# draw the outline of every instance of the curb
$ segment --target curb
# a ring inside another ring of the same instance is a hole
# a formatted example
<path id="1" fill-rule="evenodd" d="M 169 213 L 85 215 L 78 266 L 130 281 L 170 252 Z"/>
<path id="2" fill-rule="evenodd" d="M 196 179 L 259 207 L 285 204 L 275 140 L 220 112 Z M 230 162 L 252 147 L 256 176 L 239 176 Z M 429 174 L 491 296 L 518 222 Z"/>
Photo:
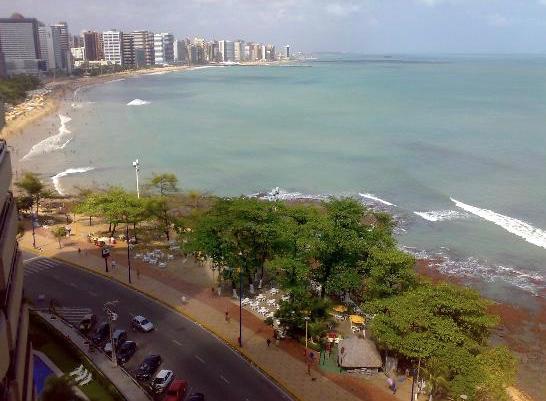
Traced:
<path id="1" fill-rule="evenodd" d="M 276 379 L 270 371 L 254 362 L 244 349 L 239 348 L 225 337 L 215 331 L 207 324 L 199 321 L 194 316 L 183 310 L 178 305 L 173 305 L 157 297 L 116 278 L 105 274 L 103 272 L 92 270 L 86 267 L 56 256 L 46 256 L 41 254 L 34 249 L 25 247 L 21 247 L 22 250 L 46 258 L 53 259 L 73 267 L 104 278 L 111 280 L 143 295 L 170 309 L 195 323 L 219 339 L 239 355 L 248 363 L 269 379 L 273 383 L 278 386 L 286 393 L 296 401 L 306 401 L 294 393 L 283 384 Z"/>

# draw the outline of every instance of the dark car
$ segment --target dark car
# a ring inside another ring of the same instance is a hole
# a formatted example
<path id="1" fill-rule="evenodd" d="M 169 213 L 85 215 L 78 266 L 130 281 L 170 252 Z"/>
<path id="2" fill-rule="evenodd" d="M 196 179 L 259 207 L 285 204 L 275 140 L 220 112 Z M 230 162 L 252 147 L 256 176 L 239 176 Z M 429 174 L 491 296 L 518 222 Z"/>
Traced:
<path id="1" fill-rule="evenodd" d="M 100 345 L 104 343 L 108 340 L 110 333 L 110 327 L 108 322 L 102 322 L 97 328 L 92 338 L 92 342 L 96 345 Z"/>
<path id="2" fill-rule="evenodd" d="M 118 362 L 118 363 L 122 364 L 126 362 L 133 356 L 136 351 L 136 343 L 133 341 L 125 341 L 116 351 L 116 355 Z"/>
<path id="3" fill-rule="evenodd" d="M 136 374 L 136 378 L 141 381 L 146 381 L 150 379 L 154 374 L 157 370 L 161 364 L 162 360 L 161 356 L 156 354 L 151 355 L 147 356 L 137 369 Z"/>
<path id="4" fill-rule="evenodd" d="M 127 333 L 124 329 L 118 329 L 113 332 L 112 338 L 117 352 L 118 348 L 127 340 Z M 111 356 L 112 352 L 112 345 L 110 341 L 108 341 L 104 347 L 104 352 L 109 356 Z"/>
<path id="5" fill-rule="evenodd" d="M 205 397 L 203 393 L 193 393 L 184 401 L 205 401 Z"/>
<path id="6" fill-rule="evenodd" d="M 95 314 L 90 313 L 90 314 L 85 315 L 82 319 L 79 324 L 79 328 L 80 332 L 84 333 L 88 333 L 93 328 L 96 323 L 97 319 Z"/>

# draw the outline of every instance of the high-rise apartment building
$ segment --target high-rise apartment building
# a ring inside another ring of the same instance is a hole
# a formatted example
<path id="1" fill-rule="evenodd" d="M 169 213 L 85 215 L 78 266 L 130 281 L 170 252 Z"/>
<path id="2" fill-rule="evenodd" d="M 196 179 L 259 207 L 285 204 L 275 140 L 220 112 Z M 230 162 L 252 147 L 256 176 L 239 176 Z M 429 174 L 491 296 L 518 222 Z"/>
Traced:
<path id="1" fill-rule="evenodd" d="M 98 32 L 92 31 L 82 32 L 85 60 L 90 61 L 97 61 L 103 59 L 102 42 L 101 36 L 103 36 Z"/>
<path id="2" fill-rule="evenodd" d="M 174 36 L 169 33 L 155 33 L 154 36 L 154 56 L 155 64 L 169 64 L 174 62 Z"/>
<path id="3" fill-rule="evenodd" d="M 41 59 L 38 26 L 38 21 L 34 18 L 25 18 L 19 14 L 15 14 L 10 18 L 0 18 L 0 46 L 4 54 L 6 70 L 7 75 L 24 74 L 38 75 L 41 65 Z"/>
<path id="4" fill-rule="evenodd" d="M 5 58 L 1 48 L 1 45 L 0 47 L 0 79 L 5 78 L 7 75 L 5 63 Z"/>
<path id="5" fill-rule="evenodd" d="M 285 53 L 284 55 L 286 59 L 289 59 L 290 57 L 290 47 L 291 46 L 287 45 L 285 47 Z"/>
<path id="6" fill-rule="evenodd" d="M 58 67 L 69 74 L 72 70 L 73 61 L 72 59 L 70 49 L 70 34 L 68 28 L 67 22 L 60 22 L 51 26 L 59 32 L 59 37 L 61 56 L 61 65 Z"/>
<path id="7" fill-rule="evenodd" d="M 174 61 L 177 63 L 188 63 L 189 61 L 189 57 L 187 44 L 185 40 L 175 40 L 174 45 Z"/>
<path id="8" fill-rule="evenodd" d="M 218 42 L 219 46 L 219 50 L 221 61 L 228 62 L 233 62 L 235 59 L 235 55 L 234 42 L 232 41 L 226 40 L 222 40 Z"/>
<path id="9" fill-rule="evenodd" d="M 48 71 L 59 71 L 63 69 L 63 60 L 61 45 L 60 28 L 53 26 L 41 26 L 37 29 L 39 30 L 40 48 L 41 57 L 45 62 L 45 66 Z"/>
<path id="10" fill-rule="evenodd" d="M 135 54 L 134 43 L 134 39 L 132 34 L 128 33 L 123 33 L 122 38 L 122 61 L 124 66 L 128 67 L 132 67 L 136 65 Z"/>
<path id="11" fill-rule="evenodd" d="M 18 229 L 17 213 L 14 199 L 12 194 L 9 190 L 12 176 L 10 153 L 4 140 L 0 140 L 0 297 L 0 400 L 15 401 L 33 401 L 35 396 L 33 377 L 33 365 L 32 348 L 28 338 L 29 321 L 28 306 L 23 301 L 23 285 L 24 271 L 21 253 L 18 249 L 16 237 Z M 0 130 L 2 129 L 4 118 L 3 104 L 0 102 Z"/>
<path id="12" fill-rule="evenodd" d="M 154 64 L 154 33 L 147 31 L 135 31 L 132 32 L 134 51 L 135 49 L 135 62 L 138 67 L 149 66 Z"/>
<path id="13" fill-rule="evenodd" d="M 109 31 L 104 31 L 102 34 L 104 60 L 112 64 L 118 65 L 122 65 L 123 61 L 122 46 L 122 40 L 123 36 L 122 32 L 115 30 L 111 30 Z"/>
<path id="14" fill-rule="evenodd" d="M 245 42 L 240 40 L 238 40 L 234 42 L 234 61 L 237 62 L 245 61 Z"/>

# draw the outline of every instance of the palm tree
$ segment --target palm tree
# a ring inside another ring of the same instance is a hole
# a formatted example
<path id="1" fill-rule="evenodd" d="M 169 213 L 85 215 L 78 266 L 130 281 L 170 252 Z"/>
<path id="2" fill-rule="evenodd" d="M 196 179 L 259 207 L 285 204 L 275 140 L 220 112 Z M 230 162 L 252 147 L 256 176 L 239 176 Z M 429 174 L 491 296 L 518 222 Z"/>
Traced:
<path id="1" fill-rule="evenodd" d="M 437 359 L 433 358 L 427 362 L 425 367 L 423 367 L 423 376 L 428 378 L 428 382 L 430 389 L 429 401 L 432 401 L 436 398 L 446 394 L 449 384 L 448 379 L 449 372 L 446 366 Z"/>
<path id="2" fill-rule="evenodd" d="M 75 393 L 74 388 L 70 382 L 66 377 L 62 376 L 63 377 L 50 376 L 46 381 L 43 391 L 40 397 L 40 401 L 84 401 L 84 399 Z"/>

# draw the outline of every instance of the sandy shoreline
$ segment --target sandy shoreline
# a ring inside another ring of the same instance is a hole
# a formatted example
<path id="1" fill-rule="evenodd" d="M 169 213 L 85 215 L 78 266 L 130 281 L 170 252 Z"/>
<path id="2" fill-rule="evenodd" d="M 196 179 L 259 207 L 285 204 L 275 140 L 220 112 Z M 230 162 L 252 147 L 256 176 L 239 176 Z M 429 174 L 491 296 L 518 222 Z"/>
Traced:
<path id="1" fill-rule="evenodd" d="M 49 94 L 45 95 L 45 100 L 42 105 L 8 122 L 0 133 L 0 137 L 9 141 L 10 137 L 20 134 L 23 130 L 58 111 L 62 102 L 68 95 L 72 95 L 77 89 L 105 83 L 110 81 L 144 75 L 189 70 L 194 68 L 187 66 L 173 66 L 171 67 L 161 67 L 132 71 L 125 71 L 92 77 L 76 78 L 68 78 L 54 81 L 46 82 L 44 88 L 50 90 Z"/>

